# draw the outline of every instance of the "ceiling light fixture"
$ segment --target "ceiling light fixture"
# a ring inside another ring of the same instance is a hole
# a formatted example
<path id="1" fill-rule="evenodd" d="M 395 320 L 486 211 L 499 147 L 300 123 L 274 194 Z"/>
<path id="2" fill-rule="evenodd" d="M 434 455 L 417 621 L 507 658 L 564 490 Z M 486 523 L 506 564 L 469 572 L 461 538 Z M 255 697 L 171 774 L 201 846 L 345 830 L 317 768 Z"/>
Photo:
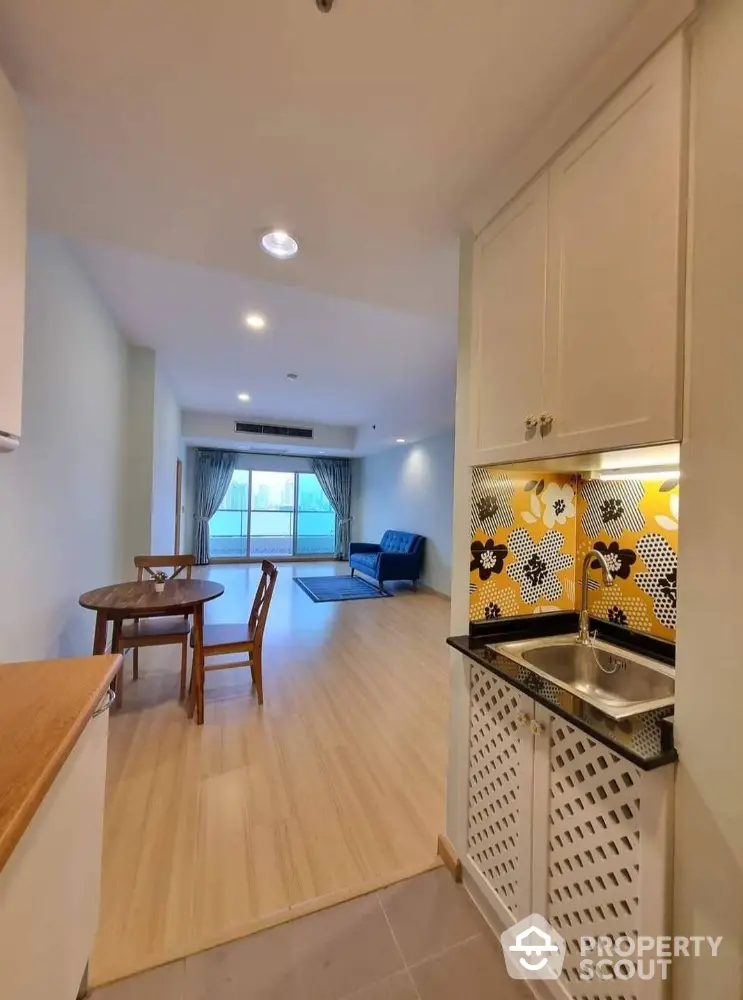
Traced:
<path id="1" fill-rule="evenodd" d="M 291 381 L 295 381 L 298 379 L 298 375 L 295 373 L 287 373 L 286 378 Z"/>
<path id="2" fill-rule="evenodd" d="M 258 331 L 265 329 L 266 325 L 266 320 L 263 315 L 256 313 L 250 313 L 245 316 L 244 322 L 246 326 L 253 330 Z"/>
<path id="3" fill-rule="evenodd" d="M 240 393 L 239 393 L 237 398 L 241 402 L 249 402 L 250 400 L 250 396 L 248 393 L 242 392 Z"/>
<path id="4" fill-rule="evenodd" d="M 402 444 L 406 443 L 406 439 L 401 438 L 397 438 L 395 443 Z"/>
<path id="5" fill-rule="evenodd" d="M 264 252 L 277 259 L 288 259 L 293 257 L 298 253 L 299 247 L 298 242 L 286 231 L 277 229 L 265 232 L 261 238 L 261 245 Z"/>

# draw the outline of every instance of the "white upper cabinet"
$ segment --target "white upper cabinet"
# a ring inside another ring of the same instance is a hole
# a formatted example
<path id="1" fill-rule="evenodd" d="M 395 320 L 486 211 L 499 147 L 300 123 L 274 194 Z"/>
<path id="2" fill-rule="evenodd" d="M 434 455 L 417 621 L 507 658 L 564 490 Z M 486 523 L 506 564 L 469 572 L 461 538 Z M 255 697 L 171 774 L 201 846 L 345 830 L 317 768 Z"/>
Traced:
<path id="1" fill-rule="evenodd" d="M 683 360 L 683 298 L 686 54 L 682 37 L 675 38 L 596 116 L 533 186 L 511 204 L 476 240 L 473 283 L 472 418 L 472 465 L 564 455 L 680 440 Z M 540 418 L 536 434 L 524 436 L 524 421 L 529 415 Z M 546 257 L 541 239 L 547 231 Z"/>
<path id="2" fill-rule="evenodd" d="M 15 95 L 3 74 L 0 71 L 0 452 L 14 445 L 21 432 L 21 405 L 23 366 L 23 348 L 25 313 L 25 270 L 26 266 L 27 200 L 26 159 L 24 129 L 21 112 Z"/>
<path id="3" fill-rule="evenodd" d="M 682 183 L 684 50 L 680 39 L 651 63 L 601 112 L 550 170 L 549 330 L 544 407 L 554 420 L 545 441 L 545 454 L 564 454 L 679 440 L 681 433 L 682 342 Z"/>
<path id="4" fill-rule="evenodd" d="M 471 346 L 471 421 L 475 464 L 504 462 L 521 456 L 535 446 L 538 433 L 538 418 L 542 408 L 542 373 L 545 345 L 547 235 L 548 231 L 548 183 L 545 175 L 538 179 L 485 230 L 476 241 L 473 263 L 473 340 Z"/>

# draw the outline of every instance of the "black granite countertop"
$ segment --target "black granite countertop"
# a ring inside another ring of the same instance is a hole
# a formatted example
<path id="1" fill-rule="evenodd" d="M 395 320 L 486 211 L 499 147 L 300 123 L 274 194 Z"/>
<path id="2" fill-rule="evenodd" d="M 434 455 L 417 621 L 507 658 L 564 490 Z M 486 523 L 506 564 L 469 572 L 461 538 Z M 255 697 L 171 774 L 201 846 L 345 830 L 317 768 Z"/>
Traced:
<path id="1" fill-rule="evenodd" d="M 505 642 L 569 634 L 578 631 L 578 615 L 574 612 L 556 612 L 531 616 L 472 623 L 469 635 L 449 637 L 447 643 L 476 663 L 498 676 L 643 770 L 650 770 L 678 761 L 678 755 L 673 743 L 672 706 L 643 713 L 621 720 L 615 719 L 512 659 L 489 646 Z M 597 632 L 599 638 L 626 649 L 674 666 L 675 658 L 675 644 L 591 618 L 591 630 Z"/>

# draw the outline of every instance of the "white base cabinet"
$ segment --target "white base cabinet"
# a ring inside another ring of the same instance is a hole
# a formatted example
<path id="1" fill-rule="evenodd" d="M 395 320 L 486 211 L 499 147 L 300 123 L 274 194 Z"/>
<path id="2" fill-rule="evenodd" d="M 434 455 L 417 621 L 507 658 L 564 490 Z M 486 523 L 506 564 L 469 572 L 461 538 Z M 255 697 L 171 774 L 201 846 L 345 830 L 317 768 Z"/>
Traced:
<path id="1" fill-rule="evenodd" d="M 108 727 L 109 715 L 106 711 L 91 719 L 0 874 L 0 977 L 2 996 L 19 1000 L 74 1000 L 86 968 L 98 923 Z"/>
<path id="2" fill-rule="evenodd" d="M 645 772 L 485 669 L 470 667 L 470 744 L 468 794 L 467 853 L 462 862 L 502 923 L 508 926 L 534 913 L 540 913 L 566 940 L 567 952 L 561 980 L 546 985 L 557 998 L 616 1000 L 661 1000 L 667 984 L 659 977 L 649 980 L 587 982 L 580 979 L 580 937 L 657 936 L 668 934 L 674 766 Z"/>

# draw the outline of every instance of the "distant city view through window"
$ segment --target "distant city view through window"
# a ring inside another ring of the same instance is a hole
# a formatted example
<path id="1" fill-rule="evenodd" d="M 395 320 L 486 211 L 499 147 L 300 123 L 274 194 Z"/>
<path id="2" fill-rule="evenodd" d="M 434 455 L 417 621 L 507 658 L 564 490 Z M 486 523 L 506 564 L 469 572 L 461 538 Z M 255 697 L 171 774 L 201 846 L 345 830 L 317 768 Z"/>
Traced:
<path id="1" fill-rule="evenodd" d="M 305 555 L 333 555 L 335 548 L 335 514 L 315 475 L 311 473 L 295 473 L 236 470 L 220 508 L 210 521 L 210 554 L 216 558 L 233 558 Z"/>

